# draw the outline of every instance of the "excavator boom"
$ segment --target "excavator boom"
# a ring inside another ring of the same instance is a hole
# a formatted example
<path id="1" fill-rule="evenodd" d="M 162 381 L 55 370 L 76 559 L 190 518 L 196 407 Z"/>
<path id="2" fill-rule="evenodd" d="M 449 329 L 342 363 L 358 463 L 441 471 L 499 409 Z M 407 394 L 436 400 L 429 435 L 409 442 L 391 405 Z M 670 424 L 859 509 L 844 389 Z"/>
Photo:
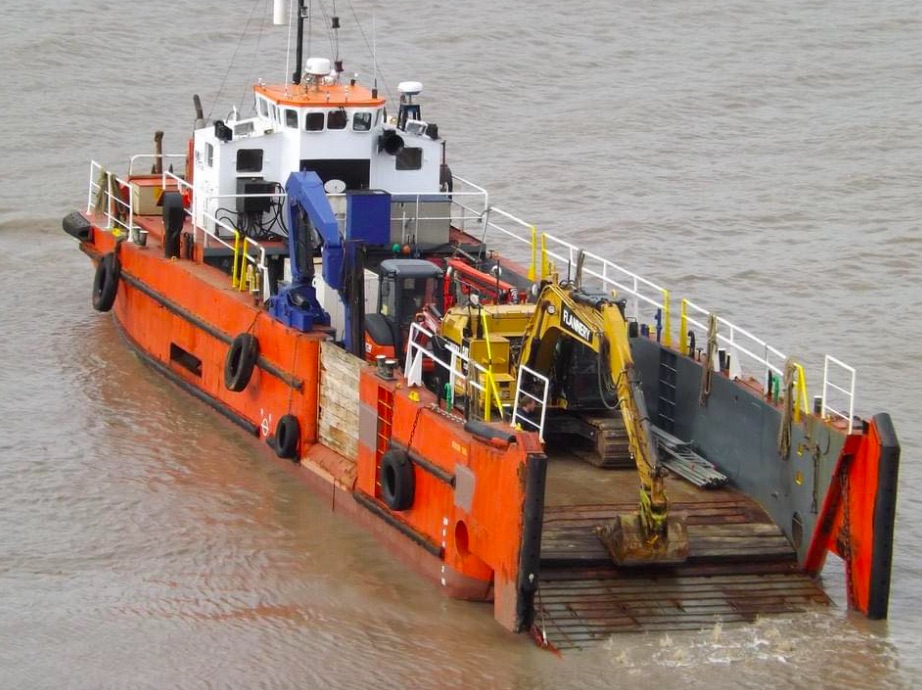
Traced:
<path id="1" fill-rule="evenodd" d="M 545 286 L 538 298 L 535 315 L 526 329 L 520 361 L 540 371 L 549 371 L 551 358 L 560 338 L 573 339 L 599 354 L 599 367 L 607 370 L 628 437 L 629 449 L 637 468 L 640 482 L 640 504 L 637 514 L 617 516 L 611 524 L 599 526 L 598 534 L 615 561 L 624 566 L 682 563 L 689 553 L 684 515 L 670 515 L 665 488 L 665 470 L 659 461 L 652 435 L 640 382 L 633 364 L 627 325 L 620 306 L 608 296 L 588 294 L 576 289 L 551 283 Z"/>

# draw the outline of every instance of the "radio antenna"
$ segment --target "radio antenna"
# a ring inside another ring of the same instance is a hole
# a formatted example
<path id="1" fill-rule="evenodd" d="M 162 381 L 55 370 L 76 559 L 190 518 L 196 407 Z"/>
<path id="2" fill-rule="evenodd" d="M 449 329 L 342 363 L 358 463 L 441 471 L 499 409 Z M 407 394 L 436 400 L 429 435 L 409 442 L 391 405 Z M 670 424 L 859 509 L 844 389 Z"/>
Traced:
<path id="1" fill-rule="evenodd" d="M 376 56 L 376 12 L 373 10 L 373 37 L 372 41 L 374 73 L 373 93 L 373 97 L 377 97 L 377 74 L 378 68 Z"/>

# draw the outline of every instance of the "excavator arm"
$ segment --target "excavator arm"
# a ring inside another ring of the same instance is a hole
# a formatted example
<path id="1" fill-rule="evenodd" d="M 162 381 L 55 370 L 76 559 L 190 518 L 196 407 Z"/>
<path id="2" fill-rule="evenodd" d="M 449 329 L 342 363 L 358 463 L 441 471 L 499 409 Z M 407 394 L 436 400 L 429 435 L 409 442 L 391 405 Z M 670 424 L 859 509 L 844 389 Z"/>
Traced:
<path id="1" fill-rule="evenodd" d="M 571 339 L 598 353 L 601 378 L 609 377 L 612 390 L 617 393 L 617 403 L 627 432 L 630 451 L 636 465 L 640 482 L 640 506 L 637 514 L 616 517 L 612 524 L 599 527 L 599 536 L 619 565 L 644 565 L 652 563 L 677 563 L 685 560 L 689 548 L 683 516 L 670 516 L 665 487 L 665 471 L 658 458 L 651 432 L 643 393 L 632 358 L 627 326 L 620 306 L 607 295 L 588 294 L 573 288 L 551 283 L 545 286 L 538 298 L 535 314 L 527 327 L 519 361 L 538 371 L 550 371 L 559 341 L 563 338 Z"/>
<path id="2" fill-rule="evenodd" d="M 665 541 L 667 537 L 668 503 L 664 483 L 665 470 L 659 460 L 653 440 L 644 397 L 631 355 L 627 327 L 619 308 L 614 305 L 604 305 L 602 309 L 606 338 L 603 349 L 607 349 L 609 370 L 616 379 L 615 386 L 618 393 L 618 403 L 629 438 L 629 445 L 639 473 L 641 487 L 639 516 L 644 534 L 653 548 L 661 541 Z"/>

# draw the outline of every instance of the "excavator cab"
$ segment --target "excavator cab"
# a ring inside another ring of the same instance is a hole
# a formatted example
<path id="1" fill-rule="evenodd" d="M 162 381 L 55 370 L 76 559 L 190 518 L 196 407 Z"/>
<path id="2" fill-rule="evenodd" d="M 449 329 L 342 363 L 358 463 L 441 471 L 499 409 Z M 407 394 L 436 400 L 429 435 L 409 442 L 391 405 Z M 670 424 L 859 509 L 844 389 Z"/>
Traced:
<path id="1" fill-rule="evenodd" d="M 379 283 L 377 313 L 365 316 L 365 348 L 366 360 L 373 361 L 381 354 L 389 358 L 402 358 L 405 354 L 411 325 L 425 309 L 434 310 L 438 315 L 442 315 L 444 291 L 443 287 L 444 273 L 440 267 L 426 260 L 416 259 L 391 259 L 381 262 L 379 268 Z"/>

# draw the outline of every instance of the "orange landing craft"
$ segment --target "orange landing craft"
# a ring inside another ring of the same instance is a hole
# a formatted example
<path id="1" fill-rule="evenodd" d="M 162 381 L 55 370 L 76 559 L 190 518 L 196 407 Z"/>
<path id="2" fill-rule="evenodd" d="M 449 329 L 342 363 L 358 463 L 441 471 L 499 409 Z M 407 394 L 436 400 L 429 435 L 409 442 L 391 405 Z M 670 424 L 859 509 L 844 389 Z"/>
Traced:
<path id="1" fill-rule="evenodd" d="M 589 646 L 617 632 L 693 629 L 797 612 L 829 602 L 817 579 L 830 550 L 845 561 L 849 607 L 873 619 L 887 616 L 900 447 L 888 414 L 856 416 L 855 369 L 828 355 L 809 398 L 804 367 L 747 331 L 652 282 L 492 205 L 485 190 L 451 173 L 441 130 L 421 111 L 422 84 L 405 80 L 389 118 L 382 96 L 343 74 L 342 60 L 303 56 L 300 42 L 291 83 L 253 86 L 253 116 L 197 121 L 184 154 L 134 155 L 126 172 L 91 163 L 87 207 L 64 218 L 63 225 L 96 267 L 90 287 L 94 309 L 112 314 L 126 342 L 151 368 L 294 463 L 305 482 L 335 495 L 336 503 L 449 596 L 491 602 L 498 624 L 558 649 Z M 634 526 L 629 564 L 598 537 L 616 518 Z M 295 29 L 303 37 L 305 2 L 300 0 Z M 674 546 L 666 563 L 650 556 L 665 545 Z"/>

